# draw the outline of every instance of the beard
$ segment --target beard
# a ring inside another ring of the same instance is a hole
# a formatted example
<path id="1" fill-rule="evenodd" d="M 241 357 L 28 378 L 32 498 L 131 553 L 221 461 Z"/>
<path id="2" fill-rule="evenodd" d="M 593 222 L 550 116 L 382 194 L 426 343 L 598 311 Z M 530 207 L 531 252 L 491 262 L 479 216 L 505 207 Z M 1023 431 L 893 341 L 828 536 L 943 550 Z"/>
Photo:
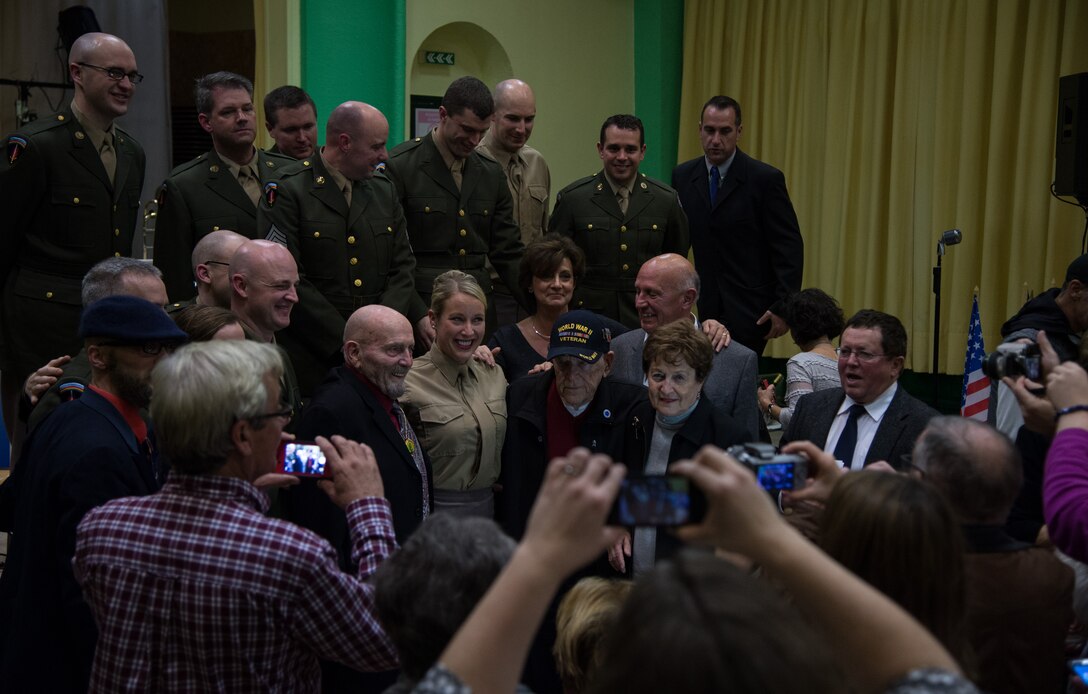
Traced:
<path id="1" fill-rule="evenodd" d="M 407 374 L 407 369 L 396 368 L 391 370 L 369 365 L 365 362 L 359 365 L 361 373 L 381 392 L 388 397 L 394 400 L 404 395 L 406 388 L 406 384 L 404 378 Z"/>
<path id="2" fill-rule="evenodd" d="M 111 359 L 107 365 L 107 370 L 115 395 L 127 402 L 141 409 L 146 409 L 150 403 L 152 392 L 149 373 L 142 376 L 119 365 L 116 360 Z"/>

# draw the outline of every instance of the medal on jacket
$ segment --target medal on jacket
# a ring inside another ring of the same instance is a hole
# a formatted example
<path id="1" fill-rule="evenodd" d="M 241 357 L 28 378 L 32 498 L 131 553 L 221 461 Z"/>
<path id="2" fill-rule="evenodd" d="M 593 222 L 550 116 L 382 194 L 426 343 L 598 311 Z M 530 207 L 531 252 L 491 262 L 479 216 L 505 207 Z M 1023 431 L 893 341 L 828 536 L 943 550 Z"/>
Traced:
<path id="1" fill-rule="evenodd" d="M 27 147 L 27 141 L 21 137 L 15 136 L 10 136 L 7 145 L 7 152 L 9 160 L 9 165 L 14 165 L 21 153 Z"/>
<path id="2" fill-rule="evenodd" d="M 415 450 L 415 445 L 413 441 L 409 438 L 405 438 L 405 444 L 407 449 L 410 454 L 414 454 Z"/>

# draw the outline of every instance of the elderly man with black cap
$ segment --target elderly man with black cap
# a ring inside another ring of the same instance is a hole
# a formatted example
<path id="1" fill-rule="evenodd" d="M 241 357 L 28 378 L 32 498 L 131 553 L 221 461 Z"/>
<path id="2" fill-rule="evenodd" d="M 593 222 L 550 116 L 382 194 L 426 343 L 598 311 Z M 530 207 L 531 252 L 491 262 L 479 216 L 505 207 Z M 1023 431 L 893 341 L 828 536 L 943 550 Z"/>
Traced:
<path id="1" fill-rule="evenodd" d="M 0 500 L 0 529 L 12 532 L 9 557 L 0 581 L 0 671 L 4 672 L 5 686 L 12 691 L 86 691 L 96 640 L 95 623 L 71 571 L 76 526 L 87 511 L 114 498 L 152 494 L 160 487 L 166 474 L 159 464 L 153 431 L 141 412 L 151 403 L 150 373 L 157 362 L 187 338 L 160 306 L 133 296 L 111 296 L 91 304 L 84 310 L 79 329 L 92 370 L 91 383 L 80 399 L 61 404 L 28 438 L 22 459 L 2 489 Z"/>
<path id="2" fill-rule="evenodd" d="M 610 332 L 603 317 L 589 311 L 577 310 L 562 315 L 553 325 L 548 355 L 554 367 L 550 370 L 520 379 L 510 385 L 507 397 L 508 417 L 501 472 L 503 521 L 506 531 L 515 538 L 520 538 L 549 461 L 554 457 L 566 455 L 573 447 L 583 446 L 596 453 L 604 453 L 617 460 L 624 460 L 625 429 L 631 424 L 631 410 L 646 399 L 646 390 L 640 386 L 618 382 L 608 378 L 613 362 Z"/>

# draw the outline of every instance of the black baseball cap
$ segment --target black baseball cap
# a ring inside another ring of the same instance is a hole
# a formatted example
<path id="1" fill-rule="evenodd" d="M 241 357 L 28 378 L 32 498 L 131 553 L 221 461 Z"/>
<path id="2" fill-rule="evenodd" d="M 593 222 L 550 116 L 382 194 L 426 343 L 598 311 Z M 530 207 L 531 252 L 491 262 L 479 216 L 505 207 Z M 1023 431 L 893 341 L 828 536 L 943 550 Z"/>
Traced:
<path id="1" fill-rule="evenodd" d="M 577 310 L 562 314 L 553 326 L 547 358 L 551 360 L 558 356 L 566 355 L 575 356 L 589 363 L 594 363 L 610 350 L 611 332 L 605 325 L 601 316 L 586 310 Z"/>

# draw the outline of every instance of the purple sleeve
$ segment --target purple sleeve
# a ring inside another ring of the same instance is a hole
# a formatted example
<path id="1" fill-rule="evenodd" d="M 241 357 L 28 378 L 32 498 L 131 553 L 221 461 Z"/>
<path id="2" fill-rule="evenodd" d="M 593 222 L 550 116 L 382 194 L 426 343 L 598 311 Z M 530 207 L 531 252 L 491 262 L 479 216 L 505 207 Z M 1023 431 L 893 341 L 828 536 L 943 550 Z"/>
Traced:
<path id="1" fill-rule="evenodd" d="M 1059 549 L 1073 558 L 1083 562 L 1088 561 L 1088 431 L 1080 429 L 1068 429 L 1060 432 L 1054 439 L 1047 455 L 1043 491 L 1044 513 L 1050 538 Z"/>

